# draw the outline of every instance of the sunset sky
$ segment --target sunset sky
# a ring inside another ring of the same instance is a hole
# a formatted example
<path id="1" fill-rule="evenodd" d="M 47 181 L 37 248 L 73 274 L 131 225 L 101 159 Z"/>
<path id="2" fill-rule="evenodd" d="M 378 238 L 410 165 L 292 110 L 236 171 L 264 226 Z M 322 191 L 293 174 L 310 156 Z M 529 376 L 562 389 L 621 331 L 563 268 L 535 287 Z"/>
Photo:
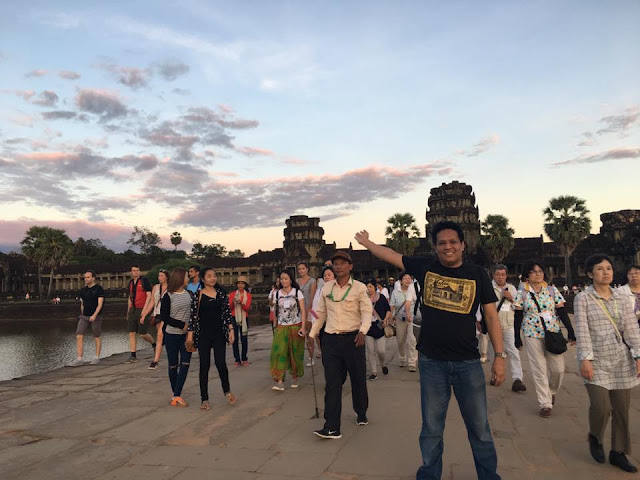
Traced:
<path id="1" fill-rule="evenodd" d="M 284 220 L 294 213 L 320 217 L 326 241 L 346 245 L 358 229 L 367 228 L 375 241 L 383 242 L 386 219 L 395 212 L 412 212 L 423 235 L 429 189 L 455 179 L 473 185 L 481 215 L 504 214 L 521 237 L 542 233 L 542 212 L 551 197 L 567 194 L 586 199 L 596 233 L 601 212 L 639 208 L 640 112 L 640 1 L 351 1 L 337 2 L 177 1 L 95 2 L 6 0 L 0 3 L 0 251 L 16 250 L 28 226 L 35 224 L 64 228 L 71 237 L 99 238 L 116 251 L 122 251 L 134 225 L 149 227 L 163 236 L 163 247 L 170 248 L 169 233 L 181 231 L 187 251 L 194 242 L 217 243 L 249 254 L 282 246 Z"/>

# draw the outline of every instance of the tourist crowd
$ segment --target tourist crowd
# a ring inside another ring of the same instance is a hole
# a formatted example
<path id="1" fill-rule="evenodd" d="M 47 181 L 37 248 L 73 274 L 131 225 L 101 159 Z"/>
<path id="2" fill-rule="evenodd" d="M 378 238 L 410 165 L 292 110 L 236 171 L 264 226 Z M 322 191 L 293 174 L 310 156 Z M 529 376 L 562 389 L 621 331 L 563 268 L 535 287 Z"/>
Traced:
<path id="1" fill-rule="evenodd" d="M 525 265 L 517 286 L 509 283 L 507 266 L 496 264 L 489 271 L 464 260 L 464 231 L 454 222 L 440 222 L 431 230 L 436 257 L 406 256 L 371 241 L 366 230 L 356 233 L 355 239 L 375 256 L 402 270 L 397 280 L 373 278 L 361 282 L 352 278 L 353 260 L 347 251 L 337 251 L 314 279 L 308 263 L 300 261 L 295 271 L 284 269 L 278 275 L 268 297 L 273 337 L 269 367 L 275 393 L 298 388 L 308 366 L 313 370 L 317 359 L 322 361 L 325 383 L 323 427 L 313 433 L 324 439 L 341 439 L 342 387 L 348 375 L 357 425 L 366 426 L 369 401 L 367 383 L 390 374 L 386 343 L 396 337 L 399 365 L 419 374 L 423 424 L 419 438 L 422 460 L 416 479 L 440 479 L 442 474 L 443 435 L 451 392 L 455 395 L 467 429 L 478 479 L 499 479 L 496 453 L 487 411 L 486 381 L 481 363 L 491 362 L 490 386 L 502 385 L 508 361 L 513 393 L 526 393 L 520 354 L 526 351 L 540 418 L 550 418 L 563 381 L 567 343 L 576 344 L 577 360 L 589 400 L 587 446 L 595 461 L 605 463 L 604 432 L 611 418 L 611 446 L 608 459 L 611 464 L 631 473 L 638 470 L 627 457 L 631 450 L 629 415 L 631 389 L 640 383 L 640 265 L 627 267 L 627 284 L 613 289 L 613 261 L 605 254 L 593 255 L 584 263 L 590 286 L 572 289 L 575 331 L 565 306 L 568 286 L 559 289 L 545 281 L 545 266 L 535 259 Z M 247 277 L 240 276 L 232 293 L 219 286 L 215 269 L 194 267 L 159 271 L 155 287 L 142 275 L 138 266 L 131 267 L 127 315 L 131 363 L 137 362 L 137 337 L 152 345 L 154 355 L 148 369 L 157 369 L 165 346 L 172 407 L 187 407 L 182 394 L 193 352 L 199 353 L 200 409 L 211 410 L 208 387 L 212 353 L 224 396 L 230 405 L 235 403 L 226 362 L 226 345 L 232 346 L 236 367 L 248 367 L 250 312 L 253 298 Z M 77 331 L 77 357 L 71 366 L 83 365 L 83 338 L 91 328 L 97 352 L 90 364 L 100 363 L 102 315 L 105 295 L 92 270 L 84 273 L 85 287 L 80 291 L 81 308 Z M 421 330 L 418 342 L 413 330 L 417 323 Z M 560 326 L 566 326 L 567 340 Z"/>

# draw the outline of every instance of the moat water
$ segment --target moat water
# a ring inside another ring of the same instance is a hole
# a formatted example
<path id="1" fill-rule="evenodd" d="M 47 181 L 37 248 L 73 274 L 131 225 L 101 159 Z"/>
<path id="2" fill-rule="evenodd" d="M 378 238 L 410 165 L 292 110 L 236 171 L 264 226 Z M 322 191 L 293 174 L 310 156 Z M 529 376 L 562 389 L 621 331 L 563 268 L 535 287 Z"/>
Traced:
<path id="1" fill-rule="evenodd" d="M 5 320 L 0 321 L 0 363 L 3 367 L 0 371 L 0 381 L 53 370 L 63 367 L 75 359 L 76 355 L 75 320 L 56 319 L 42 320 Z M 112 318 L 106 317 L 103 321 L 102 344 L 102 358 L 115 354 L 129 351 L 127 327 L 123 318 Z M 84 337 L 84 358 L 89 361 L 95 357 L 95 343 L 90 333 Z M 143 340 L 138 342 L 138 351 L 143 350 L 141 361 L 152 354 L 148 343 Z"/>

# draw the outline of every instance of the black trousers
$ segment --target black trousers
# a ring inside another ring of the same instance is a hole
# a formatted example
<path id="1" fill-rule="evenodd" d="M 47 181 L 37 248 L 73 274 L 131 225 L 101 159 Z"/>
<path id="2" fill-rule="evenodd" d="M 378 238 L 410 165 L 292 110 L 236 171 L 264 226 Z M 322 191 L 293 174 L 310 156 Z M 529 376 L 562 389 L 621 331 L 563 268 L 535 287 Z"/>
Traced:
<path id="1" fill-rule="evenodd" d="M 322 360 L 324 368 L 326 385 L 325 390 L 325 428 L 332 430 L 339 430 L 340 426 L 342 406 L 342 388 L 348 373 L 351 381 L 353 409 L 359 417 L 366 415 L 368 404 L 368 395 L 366 381 L 366 365 L 365 346 L 358 347 L 354 344 L 357 332 L 346 334 L 330 334 L 325 332 L 321 341 L 322 353 Z"/>
<path id="2" fill-rule="evenodd" d="M 233 352 L 236 363 L 237 362 L 247 361 L 248 359 L 247 355 L 248 351 L 248 335 L 242 335 L 242 330 L 240 326 L 236 325 L 235 328 L 235 339 L 233 345 Z M 239 344 L 241 344 L 242 348 L 242 356 L 240 353 Z"/>
<path id="3" fill-rule="evenodd" d="M 198 340 L 198 347 L 200 364 L 199 371 L 199 379 L 201 395 L 201 401 L 209 400 L 208 387 L 208 379 L 211 361 L 211 351 L 213 348 L 214 356 L 214 361 L 220 378 L 222 389 L 225 394 L 230 391 L 229 376 L 225 358 L 226 352 L 226 343 L 224 335 L 222 332 L 212 338 L 208 338 L 201 336 Z"/>

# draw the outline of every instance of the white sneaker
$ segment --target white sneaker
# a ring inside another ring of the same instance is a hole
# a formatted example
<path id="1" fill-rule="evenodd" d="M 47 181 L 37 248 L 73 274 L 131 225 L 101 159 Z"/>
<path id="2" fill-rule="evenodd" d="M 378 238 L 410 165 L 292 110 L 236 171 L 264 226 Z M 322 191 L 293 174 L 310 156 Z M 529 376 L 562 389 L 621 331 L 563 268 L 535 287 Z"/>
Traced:
<path id="1" fill-rule="evenodd" d="M 90 363 L 90 365 L 98 365 L 100 362 L 100 358 L 94 358 Z"/>
<path id="2" fill-rule="evenodd" d="M 76 367 L 81 366 L 85 363 L 84 362 L 82 359 L 76 359 L 70 363 L 69 364 L 68 366 L 72 367 Z"/>
<path id="3" fill-rule="evenodd" d="M 306 364 L 307 367 L 310 367 L 315 365 L 314 361 L 312 360 L 314 359 L 310 359 Z"/>

